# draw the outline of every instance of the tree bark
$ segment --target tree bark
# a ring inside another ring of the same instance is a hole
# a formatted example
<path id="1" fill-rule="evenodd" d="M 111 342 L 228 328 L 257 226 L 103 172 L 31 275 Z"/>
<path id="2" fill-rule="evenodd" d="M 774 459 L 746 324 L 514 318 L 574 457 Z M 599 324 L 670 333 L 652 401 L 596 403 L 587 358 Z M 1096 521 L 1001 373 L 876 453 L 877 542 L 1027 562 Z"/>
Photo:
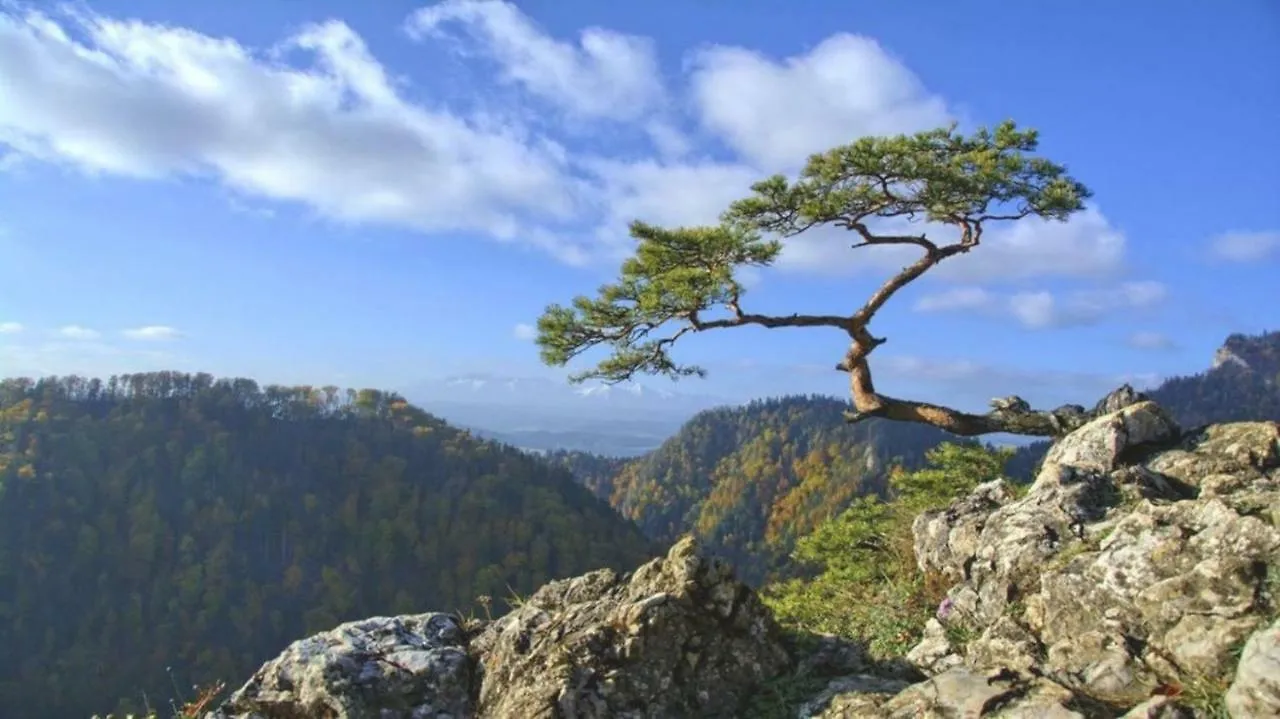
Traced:
<path id="1" fill-rule="evenodd" d="M 853 423 L 876 417 L 893 420 L 929 424 L 959 436 L 971 437 L 995 433 L 1007 433 L 1027 436 L 1062 437 L 1099 416 L 1148 399 L 1127 384 L 1108 394 L 1089 412 L 1079 405 L 1065 405 L 1053 410 L 1033 410 L 1027 402 L 1016 396 L 991 400 L 992 411 L 985 414 L 972 414 L 935 404 L 892 398 L 875 391 L 866 355 L 885 340 L 871 337 L 863 329 L 860 339 L 855 340 L 844 361 L 836 368 L 850 372 L 850 385 L 854 411 L 844 413 L 846 420 Z"/>

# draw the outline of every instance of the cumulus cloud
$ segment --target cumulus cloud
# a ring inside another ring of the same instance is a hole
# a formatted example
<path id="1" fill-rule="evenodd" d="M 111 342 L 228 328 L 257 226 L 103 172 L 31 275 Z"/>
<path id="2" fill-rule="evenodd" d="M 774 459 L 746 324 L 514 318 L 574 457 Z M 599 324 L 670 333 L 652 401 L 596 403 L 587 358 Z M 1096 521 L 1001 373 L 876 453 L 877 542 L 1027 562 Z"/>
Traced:
<path id="1" fill-rule="evenodd" d="M 996 301 L 995 297 L 991 292 L 979 287 L 958 287 L 936 293 L 926 295 L 918 299 L 914 306 L 915 310 L 921 312 L 952 311 L 983 310 L 990 308 Z"/>
<path id="2" fill-rule="evenodd" d="M 104 378 L 112 375 L 171 369 L 193 368 L 192 360 L 171 353 L 133 348 L 124 348 L 93 340 L 76 340 L 12 345 L 0 343 L 0 365 L 8 376 L 24 376 L 75 375 Z"/>
<path id="3" fill-rule="evenodd" d="M 894 396 L 941 402 L 971 411 L 986 411 L 990 399 L 1017 393 L 1037 407 L 1050 408 L 1066 403 L 1091 404 L 1125 382 L 1140 389 L 1155 386 L 1162 378 L 1151 372 L 1115 372 L 1015 366 L 963 358 L 876 353 L 870 359 L 872 372 L 881 391 Z M 750 377 L 750 396 L 756 397 L 780 377 L 787 377 L 785 387 L 776 391 L 795 393 L 800 386 L 806 391 L 847 397 L 847 376 L 833 369 L 834 361 L 830 364 L 756 364 L 734 363 L 712 368 Z"/>
<path id="4" fill-rule="evenodd" d="M 27 156 L 70 164 L 85 171 L 143 178 L 189 175 L 214 177 L 233 190 L 275 200 L 294 201 L 337 220 L 390 223 L 426 231 L 470 230 L 508 238 L 530 218 L 550 222 L 570 217 L 575 210 L 574 183 L 565 174 L 564 150 L 550 140 L 530 138 L 517 128 L 499 126 L 410 103 L 351 27 L 336 21 L 306 26 L 267 53 L 190 30 L 88 14 L 61 17 L 31 11 L 24 15 L 0 13 L 0 75 L 7 79 L 0 93 L 0 142 Z M 292 66 L 282 63 L 284 56 L 305 58 L 305 64 Z"/>
<path id="5" fill-rule="evenodd" d="M 1210 251 L 1216 258 L 1231 262 L 1252 262 L 1266 259 L 1275 254 L 1280 256 L 1280 232 L 1272 231 L 1246 232 L 1239 231 L 1220 234 L 1210 239 Z"/>
<path id="6" fill-rule="evenodd" d="M 990 399 L 1012 395 L 1021 396 L 1037 408 L 1051 408 L 1068 403 L 1090 406 L 1107 393 L 1125 383 L 1140 389 L 1155 386 L 1161 379 L 1159 375 L 1147 372 L 1118 372 L 1022 367 L 957 358 L 890 355 L 872 358 L 872 371 L 886 392 L 916 399 L 940 401 L 969 411 L 987 411 Z"/>
<path id="7" fill-rule="evenodd" d="M 757 52 L 739 47 L 712 46 L 693 55 L 691 85 L 702 124 L 757 166 L 769 172 L 797 168 L 810 154 L 853 141 L 862 135 L 912 132 L 944 124 L 952 118 L 942 98 L 928 92 L 912 72 L 871 38 L 841 33 L 827 38 L 808 53 L 776 61 Z"/>
<path id="8" fill-rule="evenodd" d="M 626 227 L 633 220 L 668 226 L 684 226 L 714 223 L 731 202 L 745 195 L 759 175 L 745 165 L 711 162 L 664 162 L 653 160 L 630 162 L 594 159 L 585 166 L 602 183 L 601 210 L 604 218 L 593 239 L 612 249 L 614 255 L 630 251 L 630 243 L 626 239 Z"/>
<path id="9" fill-rule="evenodd" d="M 521 106 L 504 115 L 454 111 L 439 98 L 421 96 L 380 62 L 353 29 L 339 21 L 305 25 L 267 49 L 155 23 L 120 20 L 87 12 L 0 12 L 0 146 L 25 158 L 62 163 L 92 173 L 144 178 L 196 177 L 215 180 L 242 206 L 267 215 L 270 201 L 295 203 L 336 221 L 386 224 L 432 234 L 470 232 L 526 243 L 572 265 L 614 260 L 630 251 L 624 228 L 634 218 L 662 224 L 713 223 L 730 202 L 746 194 L 751 183 L 778 169 L 795 169 L 808 154 L 870 134 L 911 132 L 947 122 L 955 114 L 901 62 L 873 39 L 844 33 L 832 35 L 807 52 L 778 60 L 741 47 L 712 46 L 693 52 L 685 68 L 691 116 L 666 88 L 651 39 L 590 27 L 569 41 L 551 36 L 511 3 L 497 0 L 445 0 L 410 14 L 404 27 L 419 42 L 448 40 L 470 61 L 480 60 L 502 80 L 584 122 L 618 122 L 648 134 L 658 156 L 619 156 L 569 143 L 566 123 L 519 124 L 533 114 Z M 1122 264 L 1126 239 L 1094 208 L 1063 224 L 1034 221 L 990 228 L 979 251 L 947 261 L 929 276 L 967 283 L 1049 276 L 1095 278 L 1114 273 Z M 789 239 L 777 266 L 781 271 L 834 274 L 896 270 L 911 259 L 910 248 L 849 248 L 849 234 L 826 229 Z M 737 154 L 716 160 L 700 157 L 679 121 L 693 119 Z"/>
<path id="10" fill-rule="evenodd" d="M 1177 344 L 1173 339 L 1162 333 L 1151 331 L 1136 331 L 1126 337 L 1126 344 L 1133 349 L 1156 351 L 1164 351 L 1178 348 Z"/>
<path id="11" fill-rule="evenodd" d="M 536 338 L 537 334 L 537 330 L 535 326 L 527 323 L 517 323 L 513 329 L 513 335 L 516 339 L 524 341 L 530 341 Z"/>
<path id="12" fill-rule="evenodd" d="M 445 0 L 415 11 L 405 25 L 413 37 L 447 37 L 459 41 L 465 49 L 481 54 L 496 62 L 505 81 L 519 85 L 530 93 L 582 116 L 632 121 L 647 114 L 664 96 L 653 40 L 594 27 L 583 30 L 576 45 L 551 38 L 513 3 L 496 0 Z"/>
<path id="13" fill-rule="evenodd" d="M 976 312 L 991 315 L 1011 317 L 1027 328 L 1034 329 L 1085 325 L 1099 322 L 1118 312 L 1146 309 L 1157 305 L 1167 298 L 1168 290 L 1162 283 L 1151 281 L 1130 281 L 1111 287 L 1072 291 L 1061 298 L 1046 290 L 1018 292 L 1005 296 L 977 287 L 960 287 L 921 296 L 914 305 L 914 310 L 921 312 Z"/>
<path id="14" fill-rule="evenodd" d="M 63 338 L 75 340 L 91 340 L 96 339 L 101 336 L 98 331 L 78 325 L 73 324 L 60 327 L 54 334 Z"/>
<path id="15" fill-rule="evenodd" d="M 0 322 L 0 334 L 16 334 L 21 332 L 24 330 L 24 326 L 17 322 L 8 321 L 10 322 Z"/>
<path id="16" fill-rule="evenodd" d="M 935 358 L 906 355 L 875 356 L 872 361 L 873 373 L 889 378 L 913 380 L 975 388 L 992 397 L 1035 390 L 1053 389 L 1089 397 L 1100 396 L 1125 382 L 1140 388 L 1153 386 L 1161 380 L 1155 373 L 1137 372 L 1113 373 L 1018 367 L 994 364 L 958 358 Z"/>
<path id="17" fill-rule="evenodd" d="M 179 331 L 173 327 L 160 325 L 150 325 L 123 330 L 122 334 L 129 339 L 149 341 L 162 341 L 175 339 L 180 336 Z"/>
<path id="18" fill-rule="evenodd" d="M 1100 278 L 1114 275 L 1124 267 L 1126 239 L 1097 208 L 1088 208 L 1063 222 L 1029 218 L 1020 221 L 992 225 L 985 231 L 980 246 L 972 252 L 948 259 L 929 272 L 928 278 L 969 283 L 1030 279 L 1040 277 Z M 849 231 L 828 227 L 809 231 L 788 240 L 778 266 L 790 270 L 831 275 L 845 275 L 863 272 L 895 272 L 919 257 L 921 250 L 910 246 L 874 246 L 851 249 L 854 239 Z M 875 231 L 888 234 L 924 234 L 939 243 L 950 243 L 959 238 L 956 229 L 935 223 L 899 221 L 881 224 Z"/>

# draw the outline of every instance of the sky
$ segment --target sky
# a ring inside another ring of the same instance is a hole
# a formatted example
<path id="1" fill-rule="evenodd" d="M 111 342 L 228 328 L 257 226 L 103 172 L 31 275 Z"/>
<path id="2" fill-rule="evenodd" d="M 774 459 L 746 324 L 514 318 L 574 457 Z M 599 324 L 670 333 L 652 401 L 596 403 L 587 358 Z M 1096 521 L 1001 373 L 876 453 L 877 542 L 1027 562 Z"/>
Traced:
<path id="1" fill-rule="evenodd" d="M 1023 3 L 1013 12 L 1000 0 L 882 3 L 815 0 L 657 0 L 646 2 L 446 0 L 435 3 L 278 0 L 270 3 L 144 0 L 60 4 L 0 2 L 0 375 L 93 374 L 176 369 L 291 383 L 397 388 L 462 373 L 563 377 L 540 365 L 530 329 L 543 309 L 610 282 L 630 248 L 628 221 L 680 226 L 712 222 L 758 178 L 797 172 L 808 155 L 870 135 L 909 133 L 957 122 L 963 131 L 1009 119 L 1041 131 L 1041 151 L 1095 191 L 1087 209 L 1063 224 L 1029 220 L 989 227 L 979 250 L 943 265 L 896 296 L 871 327 L 888 341 L 871 359 L 882 392 L 969 405 L 1014 392 L 1037 402 L 1090 402 L 1122 380 L 1140 383 L 1203 370 L 1228 333 L 1280 329 L 1280 4 L 1270 0 L 1134 0 L 1124 3 Z M 739 397 L 843 390 L 845 378 L 833 369 L 848 340 L 829 330 L 737 328 L 683 339 L 675 357 L 705 365 L 710 375 L 679 390 Z M 850 249 L 849 239 L 828 231 L 789 239 L 775 267 L 745 275 L 747 311 L 850 313 L 908 257 L 880 248 Z"/>

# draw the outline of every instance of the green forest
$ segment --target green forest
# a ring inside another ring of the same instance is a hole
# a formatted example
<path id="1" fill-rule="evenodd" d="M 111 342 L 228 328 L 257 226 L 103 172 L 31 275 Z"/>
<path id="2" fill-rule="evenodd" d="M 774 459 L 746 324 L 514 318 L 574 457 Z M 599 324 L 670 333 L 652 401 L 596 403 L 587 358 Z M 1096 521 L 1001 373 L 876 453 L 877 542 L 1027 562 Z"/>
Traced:
<path id="1" fill-rule="evenodd" d="M 825 397 L 787 397 L 701 412 L 653 453 L 633 460 L 562 451 L 540 457 L 469 435 L 386 391 L 270 386 L 201 374 L 153 373 L 94 380 L 75 377 L 0 381 L 0 641 L 23 650 L 0 656 L 0 716 L 59 717 L 160 708 L 190 685 L 240 681 L 291 641 L 347 620 L 379 614 L 476 609 L 486 595 L 501 613 L 510 599 L 550 580 L 606 566 L 628 571 L 685 532 L 692 532 L 764 592 L 784 622 L 817 630 L 867 633 L 887 648 L 899 648 L 933 590 L 911 571 L 905 546 L 889 546 L 901 576 L 853 604 L 896 602 L 900 613 L 830 613 L 836 604 L 848 605 L 861 560 L 836 550 L 846 538 L 889 524 L 902 544 L 912 513 L 1001 472 L 1025 482 L 1044 453 L 1044 442 L 1001 452 L 921 424 L 874 420 L 846 423 L 846 401 Z M 1148 392 L 1188 425 L 1248 418 L 1280 419 L 1279 333 L 1228 340 L 1236 361 L 1194 376 L 1171 379 Z"/>
<path id="2" fill-rule="evenodd" d="M 685 532 L 695 533 L 709 549 L 731 560 L 745 580 L 758 586 L 773 578 L 783 578 L 798 566 L 790 557 L 799 539 L 864 496 L 886 498 L 892 472 L 922 468 L 929 450 L 956 437 L 926 425 L 879 420 L 848 424 L 843 416 L 847 401 L 821 396 L 792 396 L 701 412 L 653 453 L 632 460 L 568 451 L 547 453 L 547 459 L 572 471 L 587 488 L 640 526 L 647 536 L 660 543 L 669 543 Z M 1170 378 L 1146 393 L 1172 412 L 1184 426 L 1262 418 L 1280 420 L 1280 331 L 1253 336 L 1232 335 L 1223 346 L 1248 364 L 1231 363 L 1191 376 Z M 1019 482 L 1029 482 L 1050 444 L 1046 440 L 1021 446 L 1000 457 L 1004 474 Z"/>
<path id="3" fill-rule="evenodd" d="M 926 452 L 951 436 L 930 426 L 878 420 L 849 425 L 841 416 L 848 403 L 826 396 L 796 396 L 754 401 L 744 406 L 702 411 L 657 450 L 632 462 L 575 452 L 550 453 L 547 458 L 572 470 L 586 486 L 662 545 L 690 531 L 712 552 L 731 560 L 743 580 L 758 585 L 784 566 L 796 540 L 864 495 L 884 496 L 891 467 L 914 469 L 924 464 Z"/>
<path id="4" fill-rule="evenodd" d="M 497 612 L 514 593 L 527 593 L 549 580 L 603 567 L 631 569 L 655 552 L 640 533 L 575 482 L 569 473 L 504 445 L 475 439 L 388 393 L 304 387 L 261 387 L 246 379 L 218 380 L 203 374 L 154 373 L 95 380 L 72 378 L 0 381 L 0 645 L 0 717 L 61 718 L 166 706 L 178 686 L 241 681 L 290 642 L 343 621 L 381 614 L 472 609 L 478 596 L 491 595 Z"/>

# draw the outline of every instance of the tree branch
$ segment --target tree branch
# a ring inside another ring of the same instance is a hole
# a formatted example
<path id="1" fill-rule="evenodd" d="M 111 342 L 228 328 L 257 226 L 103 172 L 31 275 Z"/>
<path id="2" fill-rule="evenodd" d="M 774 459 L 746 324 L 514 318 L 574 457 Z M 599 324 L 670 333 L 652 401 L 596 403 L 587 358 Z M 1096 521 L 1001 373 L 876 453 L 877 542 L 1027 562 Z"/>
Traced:
<path id="1" fill-rule="evenodd" d="M 876 417 L 894 420 L 927 423 L 960 436 L 976 436 L 994 433 L 1007 433 L 1028 436 L 1062 437 L 1098 417 L 1148 399 L 1145 395 L 1126 384 L 1105 396 L 1090 412 L 1078 405 L 1067 405 L 1051 410 L 1034 410 L 1021 398 L 1013 396 L 991 400 L 992 411 L 981 415 L 968 413 L 942 406 L 875 395 L 878 405 L 866 411 L 860 409 L 845 413 L 846 422 L 854 423 Z"/>
<path id="2" fill-rule="evenodd" d="M 785 316 L 773 316 L 744 313 L 735 305 L 730 306 L 735 312 L 733 317 L 707 321 L 699 320 L 695 312 L 687 318 L 693 330 L 700 331 L 752 325 L 756 325 L 768 328 L 799 327 L 832 327 L 850 331 L 850 318 L 846 316 L 793 314 Z"/>
<path id="3" fill-rule="evenodd" d="M 906 235 L 898 236 L 876 235 L 870 232 L 869 228 L 859 220 L 851 219 L 845 219 L 834 224 L 856 232 L 863 238 L 863 242 L 853 245 L 853 248 L 876 245 L 901 244 L 908 244 L 920 246 L 928 252 L 937 252 L 937 246 L 924 235 L 914 236 Z"/>

